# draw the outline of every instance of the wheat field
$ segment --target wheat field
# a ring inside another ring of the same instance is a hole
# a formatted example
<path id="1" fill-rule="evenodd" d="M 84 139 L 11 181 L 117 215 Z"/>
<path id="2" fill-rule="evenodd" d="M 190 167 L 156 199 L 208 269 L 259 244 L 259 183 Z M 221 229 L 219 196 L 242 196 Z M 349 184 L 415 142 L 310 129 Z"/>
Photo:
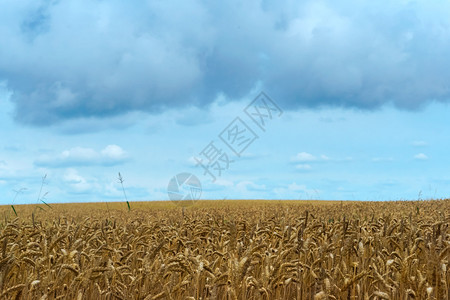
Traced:
<path id="1" fill-rule="evenodd" d="M 17 218 L 10 206 L 0 206 L 0 299 L 445 299 L 449 299 L 450 276 L 448 270 L 450 251 L 450 200 L 378 202 L 283 201 L 199 201 L 194 206 L 183 209 L 170 202 L 131 202 L 131 211 L 122 203 L 58 204 L 44 210 L 31 205 L 15 206 Z"/>

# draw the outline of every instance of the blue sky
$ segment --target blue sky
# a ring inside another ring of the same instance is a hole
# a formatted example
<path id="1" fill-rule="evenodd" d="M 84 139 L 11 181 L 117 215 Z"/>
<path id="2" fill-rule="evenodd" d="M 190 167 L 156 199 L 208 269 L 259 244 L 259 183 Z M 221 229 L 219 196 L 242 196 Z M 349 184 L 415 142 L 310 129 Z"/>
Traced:
<path id="1" fill-rule="evenodd" d="M 36 203 L 43 175 L 48 174 L 44 188 L 48 202 L 119 201 L 124 198 L 116 175 L 121 172 L 128 197 L 132 200 L 168 200 L 167 185 L 173 176 L 182 172 L 193 173 L 202 182 L 202 199 L 298 199 L 387 200 L 441 198 L 450 195 L 449 154 L 450 72 L 450 4 L 445 1 L 230 1 L 218 4 L 205 1 L 142 1 L 131 4 L 115 1 L 3 1 L 0 5 L 0 183 L 1 203 L 10 204 L 17 190 L 27 188 L 16 198 L 15 203 Z M 238 116 L 257 137 L 238 158 L 219 137 Z M 214 182 L 195 161 L 211 142 L 231 161 Z M 282 111 L 267 119 L 263 130 L 245 114 L 245 109 L 263 90 Z"/>

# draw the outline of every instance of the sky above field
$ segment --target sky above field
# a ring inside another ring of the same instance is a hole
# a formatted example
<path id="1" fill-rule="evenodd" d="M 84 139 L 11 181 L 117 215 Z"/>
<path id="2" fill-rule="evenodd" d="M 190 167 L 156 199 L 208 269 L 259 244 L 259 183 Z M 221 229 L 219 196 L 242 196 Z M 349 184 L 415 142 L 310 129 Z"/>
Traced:
<path id="1" fill-rule="evenodd" d="M 168 183 L 179 173 L 193 174 L 202 186 L 201 199 L 314 199 L 347 200 L 397 200 L 442 198 L 450 196 L 450 138 L 450 54 L 450 3 L 445 1 L 228 1 L 221 3 L 206 1 L 133 1 L 1 1 L 0 7 L 0 203 L 37 203 L 40 194 L 46 202 L 121 201 L 125 198 L 117 173 L 123 175 L 123 186 L 129 200 L 168 200 Z M 179 189 L 189 194 L 189 185 Z"/>

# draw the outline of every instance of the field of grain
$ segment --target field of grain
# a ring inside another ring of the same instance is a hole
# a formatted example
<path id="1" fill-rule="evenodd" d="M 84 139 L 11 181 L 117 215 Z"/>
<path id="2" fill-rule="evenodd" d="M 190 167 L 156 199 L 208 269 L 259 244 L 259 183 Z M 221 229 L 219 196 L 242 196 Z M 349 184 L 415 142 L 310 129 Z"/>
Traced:
<path id="1" fill-rule="evenodd" d="M 0 206 L 0 299 L 445 299 L 449 299 L 450 277 L 448 270 L 450 251 L 450 200 L 381 202 L 272 201 L 200 201 L 192 207 L 182 209 L 169 202 L 131 203 L 131 212 L 124 203 L 58 204 L 44 210 L 31 206 L 15 206 L 17 218 L 10 206 Z"/>

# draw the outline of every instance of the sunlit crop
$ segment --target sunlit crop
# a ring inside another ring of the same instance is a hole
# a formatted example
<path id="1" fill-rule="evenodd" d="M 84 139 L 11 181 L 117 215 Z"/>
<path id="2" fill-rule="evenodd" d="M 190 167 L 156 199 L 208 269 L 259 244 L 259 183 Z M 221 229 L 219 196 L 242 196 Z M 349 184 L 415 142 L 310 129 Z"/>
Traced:
<path id="1" fill-rule="evenodd" d="M 53 209 L 36 210 L 31 206 L 15 206 L 17 217 L 8 205 L 1 208 L 2 220 L 0 226 L 0 299 L 449 299 L 450 276 L 448 270 L 450 251 L 450 200 L 403 202 L 252 201 L 231 201 L 200 201 L 190 208 L 182 209 L 169 202 L 140 203 L 134 202 L 130 211 L 125 203 L 95 204 L 52 204 Z"/>

